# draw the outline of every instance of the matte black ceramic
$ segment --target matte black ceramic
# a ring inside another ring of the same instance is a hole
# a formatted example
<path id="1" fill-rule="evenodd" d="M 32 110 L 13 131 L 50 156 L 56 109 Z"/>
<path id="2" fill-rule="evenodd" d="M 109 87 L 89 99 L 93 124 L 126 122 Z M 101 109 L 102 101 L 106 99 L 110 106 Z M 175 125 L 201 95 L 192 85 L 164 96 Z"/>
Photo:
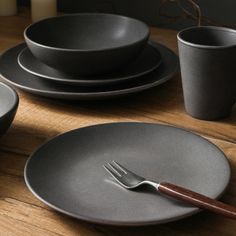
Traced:
<path id="1" fill-rule="evenodd" d="M 231 29 L 218 27 L 193 27 L 181 31 L 178 35 L 178 41 L 182 78 L 185 106 L 187 112 L 193 117 L 206 120 L 213 120 L 223 118 L 229 115 L 235 101 L 236 87 L 236 81 L 235 77 L 236 73 L 236 31 Z"/>
<path id="2" fill-rule="evenodd" d="M 18 62 L 21 67 L 28 72 L 34 75 L 51 80 L 56 82 L 61 83 L 72 85 L 89 86 L 101 86 L 114 84 L 118 84 L 132 80 L 135 80 L 139 77 L 149 73 L 156 69 L 161 63 L 161 56 L 159 51 L 149 43 L 135 60 L 124 67 L 120 70 L 109 74 L 85 77 L 81 76 L 71 75 L 67 74 L 48 66 L 35 58 L 31 52 L 28 48 L 24 48 L 18 57 Z"/>
<path id="3" fill-rule="evenodd" d="M 0 83 L 0 136 L 4 134 L 9 128 L 14 118 L 18 107 L 19 99 L 17 94 L 13 89 L 1 82 Z"/>
<path id="4" fill-rule="evenodd" d="M 27 44 L 29 48 L 36 57 L 48 65 L 66 72 L 86 75 L 103 74 L 120 68 L 135 58 L 142 50 L 146 44 L 149 36 L 149 29 L 147 25 L 140 21 L 135 19 L 123 16 L 108 14 L 91 13 L 85 14 L 73 14 L 50 18 L 37 22 L 31 25 L 25 30 L 24 35 Z"/>
<path id="5" fill-rule="evenodd" d="M 218 149 L 215 145 L 195 134 L 173 127 L 154 124 L 136 123 L 112 123 L 87 127 L 71 131 L 56 137 L 42 146 L 31 156 L 26 165 L 24 174 L 27 185 L 34 195 L 49 206 L 65 214 L 84 220 L 97 223 L 115 225 L 146 225 L 163 223 L 180 219 L 199 212 L 199 209 L 161 195 L 150 189 L 135 191 L 126 190 L 118 184 L 114 180 L 104 169 L 102 165 L 114 159 L 141 176 L 157 181 L 165 181 L 177 184 L 201 193 L 213 198 L 217 198 L 223 193 L 229 182 L 230 176 L 230 168 L 227 159 L 222 151 Z"/>
<path id="6" fill-rule="evenodd" d="M 179 64 L 178 59 L 174 52 L 162 45 L 155 43 L 151 43 L 161 53 L 162 63 L 157 70 L 134 81 L 131 81 L 124 84 L 118 85 L 98 87 L 73 86 L 58 84 L 28 73 L 21 68 L 16 60 L 19 54 L 26 46 L 25 44 L 21 44 L 6 51 L 0 58 L 0 75 L 5 81 L 19 88 L 28 92 L 46 97 L 62 99 L 77 100 L 109 99 L 132 94 L 157 86 L 171 79 L 179 70 Z"/>

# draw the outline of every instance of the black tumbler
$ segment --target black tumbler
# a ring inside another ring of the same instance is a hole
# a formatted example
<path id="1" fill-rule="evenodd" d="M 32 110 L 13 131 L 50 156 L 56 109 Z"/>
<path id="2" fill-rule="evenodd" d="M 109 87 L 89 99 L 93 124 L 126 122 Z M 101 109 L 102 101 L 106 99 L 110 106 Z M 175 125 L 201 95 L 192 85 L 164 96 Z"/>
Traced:
<path id="1" fill-rule="evenodd" d="M 185 108 L 188 113 L 193 117 L 205 120 L 215 120 L 223 118 L 227 116 L 231 113 L 232 107 L 235 101 L 236 87 L 236 30 L 221 27 L 205 26 L 200 27 L 193 27 L 185 29 L 179 32 L 177 37 L 178 41 L 181 71 Z"/>

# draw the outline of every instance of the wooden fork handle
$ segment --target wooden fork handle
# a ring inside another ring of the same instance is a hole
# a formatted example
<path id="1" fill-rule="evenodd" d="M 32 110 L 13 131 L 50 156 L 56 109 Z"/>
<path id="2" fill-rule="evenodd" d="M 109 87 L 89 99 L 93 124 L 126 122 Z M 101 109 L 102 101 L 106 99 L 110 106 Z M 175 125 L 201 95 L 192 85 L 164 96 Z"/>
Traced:
<path id="1" fill-rule="evenodd" d="M 159 184 L 158 190 L 163 193 L 169 196 L 174 198 L 191 204 L 202 209 L 205 209 L 225 216 L 236 220 L 236 207 L 231 206 L 216 200 L 203 195 L 192 191 L 182 187 L 169 183 L 164 182 Z"/>

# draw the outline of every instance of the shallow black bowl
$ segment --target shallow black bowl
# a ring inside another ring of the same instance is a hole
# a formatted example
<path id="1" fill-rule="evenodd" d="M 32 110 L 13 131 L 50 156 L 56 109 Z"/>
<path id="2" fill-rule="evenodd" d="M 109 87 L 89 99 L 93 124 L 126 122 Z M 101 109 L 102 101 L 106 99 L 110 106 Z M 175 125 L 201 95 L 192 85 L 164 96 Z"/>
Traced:
<path id="1" fill-rule="evenodd" d="M 66 15 L 58 17 L 49 18 L 38 22 L 31 25 L 25 30 L 24 35 L 27 44 L 33 55 L 43 62 L 48 65 L 68 73 L 88 75 L 106 73 L 117 69 L 125 65 L 134 59 L 139 54 L 146 44 L 149 36 L 149 29 L 146 24 L 138 20 L 123 16 L 108 14 L 87 13 L 85 14 L 78 14 Z"/>
<path id="2" fill-rule="evenodd" d="M 0 136 L 4 134 L 8 129 L 10 126 L 14 118 L 18 107 L 19 99 L 17 94 L 13 89 L 6 85 L 0 82 Z"/>

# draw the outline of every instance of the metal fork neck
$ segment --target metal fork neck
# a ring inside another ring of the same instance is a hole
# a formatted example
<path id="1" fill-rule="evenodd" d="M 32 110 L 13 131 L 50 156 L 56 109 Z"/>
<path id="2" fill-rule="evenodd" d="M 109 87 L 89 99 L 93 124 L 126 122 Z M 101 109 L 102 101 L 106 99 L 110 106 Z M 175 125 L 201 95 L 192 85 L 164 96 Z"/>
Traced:
<path id="1" fill-rule="evenodd" d="M 154 187 L 154 188 L 158 190 L 160 185 L 160 184 L 152 181 L 146 180 L 142 182 L 145 183 Z"/>

